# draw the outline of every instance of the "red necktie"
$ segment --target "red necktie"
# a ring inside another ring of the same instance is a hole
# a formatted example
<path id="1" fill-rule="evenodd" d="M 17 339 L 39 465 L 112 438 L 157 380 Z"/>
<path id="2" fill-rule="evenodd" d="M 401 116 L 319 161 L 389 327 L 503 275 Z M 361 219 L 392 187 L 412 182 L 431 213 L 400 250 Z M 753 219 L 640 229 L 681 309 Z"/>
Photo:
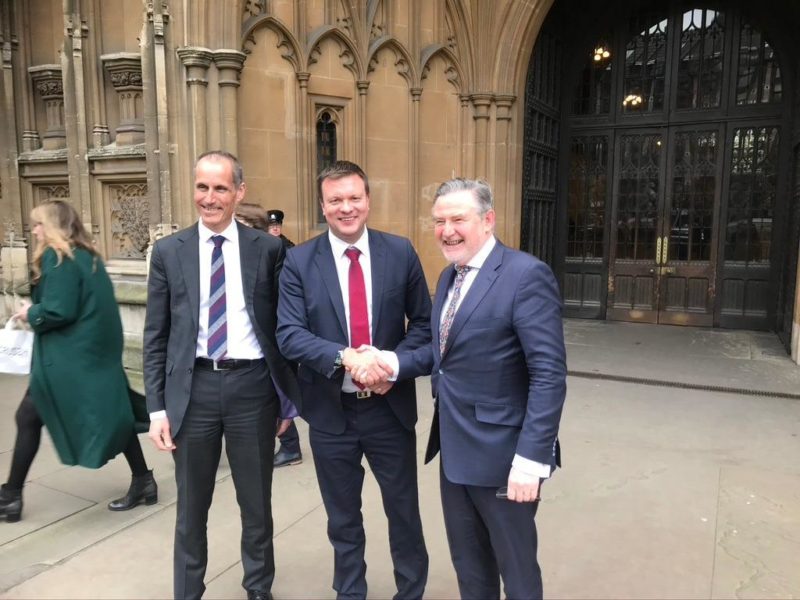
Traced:
<path id="1" fill-rule="evenodd" d="M 370 344 L 370 335 L 368 314 L 365 283 L 362 269 L 359 262 L 360 250 L 354 247 L 350 247 L 344 252 L 351 262 L 349 269 L 348 280 L 349 288 L 348 292 L 350 317 L 350 347 L 358 348 L 363 344 Z M 356 381 L 352 382 L 360 389 L 364 388 L 363 384 Z"/>
<path id="2" fill-rule="evenodd" d="M 360 250 L 354 247 L 350 247 L 344 252 L 351 261 L 348 278 L 349 289 L 348 293 L 349 299 L 350 323 L 350 346 L 356 349 L 363 344 L 370 344 L 370 334 L 365 283 L 362 269 L 359 260 Z"/>

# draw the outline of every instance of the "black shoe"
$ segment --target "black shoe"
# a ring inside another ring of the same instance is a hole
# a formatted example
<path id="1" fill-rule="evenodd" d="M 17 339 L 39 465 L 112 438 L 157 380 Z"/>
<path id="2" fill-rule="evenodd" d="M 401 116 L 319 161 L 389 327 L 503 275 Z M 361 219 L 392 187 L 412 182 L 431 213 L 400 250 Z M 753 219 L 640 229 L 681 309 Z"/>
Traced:
<path id="1" fill-rule="evenodd" d="M 273 464 L 275 468 L 280 467 L 301 464 L 303 459 L 301 452 L 289 452 L 281 447 L 278 453 L 274 457 L 274 462 Z"/>
<path id="2" fill-rule="evenodd" d="M 151 470 L 144 475 L 132 477 L 132 482 L 126 495 L 109 503 L 107 508 L 112 511 L 122 511 L 129 510 L 137 506 L 141 503 L 148 505 L 154 505 L 157 501 L 157 485 L 155 481 Z"/>
<path id="3" fill-rule="evenodd" d="M 247 596 L 248 600 L 272 600 L 273 598 L 272 594 L 268 591 L 264 592 L 259 590 L 247 590 Z"/>
<path id="4" fill-rule="evenodd" d="M 21 520 L 22 502 L 22 490 L 13 490 L 8 488 L 4 483 L 0 488 L 0 517 L 5 517 L 7 522 L 17 522 Z"/>

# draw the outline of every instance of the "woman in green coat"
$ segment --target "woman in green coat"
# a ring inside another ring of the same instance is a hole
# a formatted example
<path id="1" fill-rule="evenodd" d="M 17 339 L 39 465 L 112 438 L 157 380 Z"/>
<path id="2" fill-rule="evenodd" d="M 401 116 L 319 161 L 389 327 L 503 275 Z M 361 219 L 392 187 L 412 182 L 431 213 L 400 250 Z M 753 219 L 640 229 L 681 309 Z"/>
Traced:
<path id="1" fill-rule="evenodd" d="M 36 241 L 33 259 L 32 304 L 26 304 L 14 317 L 28 322 L 35 333 L 29 389 L 16 413 L 17 434 L 9 479 L 0 490 L 0 514 L 10 522 L 19 520 L 22 508 L 22 487 L 39 446 L 42 424 L 47 427 L 62 463 L 97 469 L 123 451 L 132 472 L 132 482 L 127 495 L 109 504 L 109 510 L 127 510 L 141 503 L 154 504 L 157 500 L 157 487 L 151 471 L 147 467 L 135 430 L 127 380 L 122 364 L 123 338 L 122 325 L 112 285 L 104 266 L 74 208 L 64 201 L 51 201 L 36 207 L 31 213 L 32 232 Z"/>

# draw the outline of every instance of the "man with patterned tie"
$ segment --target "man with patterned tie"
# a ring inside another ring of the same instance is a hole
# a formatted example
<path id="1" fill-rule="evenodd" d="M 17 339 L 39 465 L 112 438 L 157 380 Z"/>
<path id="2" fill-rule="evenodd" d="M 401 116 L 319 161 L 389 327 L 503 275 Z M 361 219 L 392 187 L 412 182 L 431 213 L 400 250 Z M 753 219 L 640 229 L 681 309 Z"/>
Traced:
<path id="1" fill-rule="evenodd" d="M 439 279 L 432 314 L 433 344 L 422 350 L 398 353 L 399 377 L 411 377 L 432 372 L 432 386 L 437 405 L 426 454 L 427 463 L 441 450 L 440 485 L 447 537 L 462 599 L 499 599 L 501 578 L 506 598 L 542 598 L 542 581 L 536 553 L 537 541 L 535 522 L 540 483 L 559 465 L 558 429 L 566 390 L 566 368 L 560 298 L 557 284 L 549 267 L 531 255 L 506 247 L 494 237 L 495 217 L 491 188 L 482 181 L 455 179 L 443 183 L 436 192 L 433 209 L 434 233 L 443 255 L 450 263 Z"/>
<path id="2" fill-rule="evenodd" d="M 398 598 L 421 598 L 427 580 L 428 560 L 419 513 L 415 440 L 416 399 L 414 378 L 389 381 L 392 353 L 430 345 L 430 295 L 418 257 L 408 239 L 366 228 L 370 206 L 369 185 L 365 172 L 352 162 L 337 161 L 319 174 L 316 187 L 329 231 L 289 250 L 281 277 L 277 335 L 282 353 L 290 360 L 299 362 L 298 378 L 303 400 L 301 415 L 310 425 L 310 442 L 320 489 L 328 517 L 328 535 L 334 550 L 334 587 L 339 598 L 366 598 L 365 532 L 362 525 L 361 500 L 364 472 L 361 462 L 364 455 L 380 487 L 387 519 Z"/>
<path id="3" fill-rule="evenodd" d="M 176 598 L 199 598 L 203 595 L 207 555 L 206 527 L 224 435 L 226 451 L 241 513 L 243 581 L 249 599 L 271 598 L 274 567 L 272 540 L 271 490 L 275 428 L 284 429 L 290 421 L 277 421 L 280 413 L 278 390 L 291 401 L 299 402 L 299 388 L 290 364 L 280 355 L 275 338 L 278 280 L 285 254 L 280 240 L 261 231 L 241 225 L 232 218 L 245 193 L 242 168 L 235 156 L 221 150 L 201 154 L 194 168 L 194 197 L 199 223 L 155 242 L 149 273 L 144 342 L 144 380 L 151 420 L 150 437 L 160 450 L 173 452 L 177 487 L 177 507 L 174 556 L 174 593 Z"/>

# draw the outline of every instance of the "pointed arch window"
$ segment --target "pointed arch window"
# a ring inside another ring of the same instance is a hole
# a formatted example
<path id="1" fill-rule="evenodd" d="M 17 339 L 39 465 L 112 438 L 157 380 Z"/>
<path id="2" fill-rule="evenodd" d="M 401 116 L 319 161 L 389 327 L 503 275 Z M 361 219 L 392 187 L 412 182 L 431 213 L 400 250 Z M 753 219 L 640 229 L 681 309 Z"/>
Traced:
<path id="1" fill-rule="evenodd" d="M 316 128 L 316 161 L 317 173 L 319 173 L 337 160 L 337 125 L 339 121 L 339 117 L 335 109 L 331 107 L 323 107 L 317 111 Z M 316 202 L 317 210 L 316 219 L 318 224 L 325 224 L 325 219 L 319 202 Z"/>

